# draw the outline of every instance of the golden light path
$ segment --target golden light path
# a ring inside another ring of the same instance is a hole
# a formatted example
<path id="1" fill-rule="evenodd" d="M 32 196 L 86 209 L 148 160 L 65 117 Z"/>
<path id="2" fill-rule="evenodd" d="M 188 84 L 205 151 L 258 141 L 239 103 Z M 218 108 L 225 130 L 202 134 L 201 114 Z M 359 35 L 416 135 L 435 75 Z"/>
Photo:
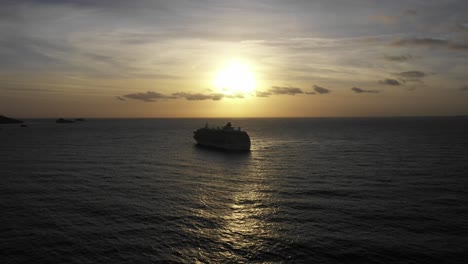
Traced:
<path id="1" fill-rule="evenodd" d="M 216 74 L 215 79 L 215 86 L 221 93 L 229 95 L 242 94 L 249 94 L 254 92 L 256 84 L 255 78 L 253 73 L 251 69 L 248 64 L 239 60 L 233 60 L 228 63 Z"/>

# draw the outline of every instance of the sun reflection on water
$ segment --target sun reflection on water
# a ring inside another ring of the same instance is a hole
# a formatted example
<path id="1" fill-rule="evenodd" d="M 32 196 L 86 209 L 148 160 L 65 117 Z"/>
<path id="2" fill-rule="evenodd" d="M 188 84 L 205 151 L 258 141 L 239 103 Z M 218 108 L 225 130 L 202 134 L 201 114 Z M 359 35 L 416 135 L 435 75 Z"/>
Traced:
<path id="1" fill-rule="evenodd" d="M 236 250 L 246 250 L 252 253 L 262 248 L 262 240 L 273 236 L 273 226 L 265 221 L 268 215 L 273 213 L 271 208 L 265 207 L 265 201 L 269 198 L 265 195 L 260 193 L 258 184 L 253 184 L 246 187 L 243 192 L 240 192 L 233 194 L 232 202 L 228 211 L 226 211 L 227 214 L 223 217 L 225 224 L 222 231 L 222 236 L 219 238 L 224 242 L 230 244 Z"/>
<path id="2" fill-rule="evenodd" d="M 275 197 L 274 184 L 271 180 L 268 173 L 268 159 L 258 157 L 259 153 L 248 153 L 240 155 L 231 153 L 215 152 L 209 150 L 194 148 L 194 156 L 203 166 L 203 172 L 197 179 L 200 187 L 197 191 L 196 206 L 189 214 L 192 219 L 186 230 L 190 237 L 197 238 L 198 247 L 182 253 L 193 261 L 210 262 L 249 262 L 267 258 L 281 242 L 280 224 L 274 221 L 278 208 L 278 204 Z"/>

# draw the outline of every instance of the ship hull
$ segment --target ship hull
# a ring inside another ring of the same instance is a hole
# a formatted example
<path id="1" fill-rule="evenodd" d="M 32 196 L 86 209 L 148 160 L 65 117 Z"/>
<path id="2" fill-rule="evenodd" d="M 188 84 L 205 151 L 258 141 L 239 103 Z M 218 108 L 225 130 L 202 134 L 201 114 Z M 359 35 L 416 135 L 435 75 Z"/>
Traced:
<path id="1" fill-rule="evenodd" d="M 220 149 L 231 151 L 250 151 L 250 139 L 246 132 L 238 133 L 227 133 L 220 131 L 215 131 L 199 130 L 194 132 L 194 137 L 195 141 L 201 146 Z"/>

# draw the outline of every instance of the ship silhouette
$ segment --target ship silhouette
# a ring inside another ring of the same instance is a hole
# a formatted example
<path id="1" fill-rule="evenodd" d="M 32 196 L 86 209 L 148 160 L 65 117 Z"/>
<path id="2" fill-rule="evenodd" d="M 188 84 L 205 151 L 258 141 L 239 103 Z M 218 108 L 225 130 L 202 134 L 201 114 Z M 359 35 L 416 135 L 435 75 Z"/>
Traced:
<path id="1" fill-rule="evenodd" d="M 217 127 L 209 127 L 207 123 L 204 127 L 196 130 L 193 137 L 200 146 L 215 148 L 231 151 L 249 151 L 251 145 L 250 138 L 247 132 L 241 130 L 240 127 L 234 128 L 229 121 L 225 126 L 221 128 Z"/>

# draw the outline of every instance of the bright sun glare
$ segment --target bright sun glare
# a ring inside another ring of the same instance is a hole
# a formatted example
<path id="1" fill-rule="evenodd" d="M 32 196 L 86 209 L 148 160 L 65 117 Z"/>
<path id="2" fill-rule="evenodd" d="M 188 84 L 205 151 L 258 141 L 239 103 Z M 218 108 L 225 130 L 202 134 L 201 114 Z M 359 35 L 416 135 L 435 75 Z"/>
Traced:
<path id="1" fill-rule="evenodd" d="M 215 86 L 221 93 L 226 94 L 245 94 L 252 93 L 254 90 L 256 85 L 254 76 L 251 70 L 247 64 L 237 61 L 232 61 L 218 72 L 215 79 Z"/>

